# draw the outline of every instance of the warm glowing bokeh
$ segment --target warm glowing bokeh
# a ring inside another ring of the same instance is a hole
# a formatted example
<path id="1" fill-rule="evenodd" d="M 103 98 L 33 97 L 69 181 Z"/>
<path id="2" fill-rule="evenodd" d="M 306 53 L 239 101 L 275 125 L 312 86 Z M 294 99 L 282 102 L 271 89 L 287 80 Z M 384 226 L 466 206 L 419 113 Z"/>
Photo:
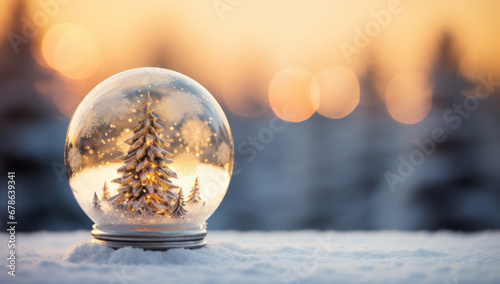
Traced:
<path id="1" fill-rule="evenodd" d="M 316 111 L 317 105 L 317 98 L 314 98 L 311 91 L 313 83 L 313 74 L 306 70 L 301 68 L 287 68 L 277 73 L 272 80 L 269 86 L 269 101 L 272 109 L 277 116 L 282 119 L 293 122 L 300 122 L 306 120 Z"/>
<path id="2" fill-rule="evenodd" d="M 310 117 L 316 108 L 306 97 L 305 91 L 293 90 L 291 95 L 283 96 L 284 83 L 296 85 L 305 90 L 306 75 L 300 75 L 297 83 L 279 71 L 288 68 L 302 68 L 304 72 L 316 73 L 321 101 L 317 112 L 327 117 L 340 118 L 348 115 L 357 104 L 359 93 L 356 89 L 357 79 L 344 72 L 323 71 L 330 66 L 343 66 L 361 76 L 368 59 L 379 66 L 381 91 L 389 87 L 387 79 L 406 70 L 413 70 L 428 77 L 438 45 L 439 38 L 445 30 L 454 37 L 461 73 L 473 82 L 479 73 L 500 74 L 500 39 L 497 35 L 500 25 L 498 18 L 500 1 L 461 1 L 459 5 L 454 0 L 432 1 L 401 1 L 398 14 L 391 14 L 384 24 L 379 24 L 373 15 L 388 10 L 388 1 L 293 1 L 226 1 L 231 8 L 221 13 L 215 9 L 212 1 L 194 4 L 180 1 L 121 1 L 120 0 L 63 1 L 47 16 L 48 22 L 36 27 L 38 31 L 33 41 L 40 44 L 37 59 L 73 81 L 84 94 L 72 94 L 77 100 L 104 79 L 123 70 L 146 66 L 159 66 L 175 70 L 194 78 L 209 89 L 232 113 L 247 117 L 256 117 L 266 112 L 269 107 L 283 119 L 285 105 L 295 112 L 296 118 L 287 120 L 302 121 Z M 420 96 L 406 95 L 411 87 L 396 87 L 401 83 L 393 82 L 389 89 L 402 89 L 405 93 L 388 95 L 387 109 L 399 121 L 414 123 L 422 119 L 427 105 Z M 0 6 L 0 33 L 8 35 L 9 13 L 15 1 L 3 1 Z M 28 8 L 27 20 L 34 23 L 33 17 L 45 12 L 39 1 L 26 1 Z M 365 40 L 363 47 L 355 44 L 357 32 L 376 25 L 380 27 Z M 340 48 L 341 44 L 349 44 L 355 49 L 348 59 Z M 72 104 L 65 104 L 65 113 L 71 113 Z M 270 94 L 269 86 L 277 87 Z"/>
<path id="3" fill-rule="evenodd" d="M 386 100 L 387 108 L 391 116 L 398 121 L 407 124 L 415 124 L 422 120 L 430 110 L 432 105 L 432 94 L 431 89 L 428 85 L 426 78 L 420 74 L 407 72 L 400 74 L 394 77 L 387 86 L 386 95 Z"/>
<path id="4" fill-rule="evenodd" d="M 317 83 L 319 98 L 319 105 L 317 111 L 322 115 L 331 118 L 343 118 L 352 112 L 358 104 L 360 99 L 360 87 L 356 75 L 351 70 L 338 66 L 332 66 L 322 70 L 316 74 L 315 79 Z"/>
<path id="5" fill-rule="evenodd" d="M 100 62 L 100 57 L 99 42 L 93 33 L 87 29 L 73 24 L 65 23 L 54 26 L 48 31 L 44 38 L 42 48 L 44 57 L 48 65 L 57 70 L 64 75 L 73 79 L 83 79 L 89 76 L 98 69 Z"/>

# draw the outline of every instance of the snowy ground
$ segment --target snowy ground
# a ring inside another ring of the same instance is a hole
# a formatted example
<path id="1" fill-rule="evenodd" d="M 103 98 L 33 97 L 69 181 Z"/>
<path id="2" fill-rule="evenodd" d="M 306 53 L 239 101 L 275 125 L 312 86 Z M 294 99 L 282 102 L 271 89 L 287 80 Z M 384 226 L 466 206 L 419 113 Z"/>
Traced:
<path id="1" fill-rule="evenodd" d="M 78 231 L 65 233 L 42 232 L 30 234 L 22 233 L 17 235 L 18 247 L 16 277 L 8 276 L 6 271 L 7 235 L 1 233 L 1 268 L 0 283 L 218 283 L 406 283 L 433 283 L 456 284 L 500 283 L 500 232 L 486 232 L 474 234 L 409 232 L 327 232 L 307 231 L 285 232 L 251 232 L 211 231 L 208 237 L 209 244 L 206 248 L 195 250 L 177 249 L 163 252 L 147 251 L 130 248 L 115 250 L 88 243 L 91 238 L 89 232 Z"/>

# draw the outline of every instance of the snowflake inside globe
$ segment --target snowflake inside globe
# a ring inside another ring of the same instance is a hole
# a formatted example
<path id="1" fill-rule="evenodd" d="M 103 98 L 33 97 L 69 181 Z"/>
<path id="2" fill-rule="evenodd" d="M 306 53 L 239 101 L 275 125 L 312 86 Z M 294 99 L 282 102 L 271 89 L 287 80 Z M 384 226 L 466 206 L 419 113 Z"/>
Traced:
<path id="1" fill-rule="evenodd" d="M 114 247 L 131 246 L 156 249 L 176 247 L 199 247 L 204 245 L 205 222 L 216 209 L 224 197 L 232 174 L 234 146 L 228 122 L 220 106 L 208 91 L 189 77 L 169 70 L 157 68 L 139 68 L 120 73 L 105 80 L 90 92 L 78 107 L 69 126 L 65 148 L 65 160 L 69 182 L 76 199 L 84 211 L 95 223 L 93 233 L 96 242 Z"/>

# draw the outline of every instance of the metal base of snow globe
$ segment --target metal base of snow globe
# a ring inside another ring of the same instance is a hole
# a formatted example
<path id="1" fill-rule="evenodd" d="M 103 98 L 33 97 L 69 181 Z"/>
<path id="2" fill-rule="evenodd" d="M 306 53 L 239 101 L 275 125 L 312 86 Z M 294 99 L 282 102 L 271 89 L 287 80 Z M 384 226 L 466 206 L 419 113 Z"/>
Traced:
<path id="1" fill-rule="evenodd" d="M 176 248 L 182 248 L 195 249 L 204 247 L 206 244 L 205 238 L 207 234 L 206 225 L 197 230 L 175 231 L 117 231 L 98 229 L 94 225 L 91 233 L 94 238 L 91 242 L 98 244 L 107 246 L 116 249 L 124 247 L 131 247 L 149 250 L 166 250 Z"/>

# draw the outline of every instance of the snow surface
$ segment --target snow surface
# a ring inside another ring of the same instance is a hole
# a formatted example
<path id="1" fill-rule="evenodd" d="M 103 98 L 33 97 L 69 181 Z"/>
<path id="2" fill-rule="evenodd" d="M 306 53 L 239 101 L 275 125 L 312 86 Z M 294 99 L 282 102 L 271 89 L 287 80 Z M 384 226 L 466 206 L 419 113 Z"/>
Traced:
<path id="1" fill-rule="evenodd" d="M 463 284 L 468 283 L 500 283 L 500 231 L 470 234 L 443 232 L 434 233 L 420 232 L 338 232 L 330 231 L 250 232 L 216 231 L 209 232 L 207 248 L 193 250 L 177 249 L 161 252 L 127 248 L 116 250 L 89 243 L 92 236 L 86 231 L 63 233 L 45 232 L 17 234 L 18 252 L 17 277 L 7 276 L 6 265 L 7 246 L 2 244 L 0 251 L 2 271 L 0 278 L 0 283 L 215 283 L 423 283 Z M 3 233 L 0 240 L 3 244 L 7 244 L 7 235 Z"/>

